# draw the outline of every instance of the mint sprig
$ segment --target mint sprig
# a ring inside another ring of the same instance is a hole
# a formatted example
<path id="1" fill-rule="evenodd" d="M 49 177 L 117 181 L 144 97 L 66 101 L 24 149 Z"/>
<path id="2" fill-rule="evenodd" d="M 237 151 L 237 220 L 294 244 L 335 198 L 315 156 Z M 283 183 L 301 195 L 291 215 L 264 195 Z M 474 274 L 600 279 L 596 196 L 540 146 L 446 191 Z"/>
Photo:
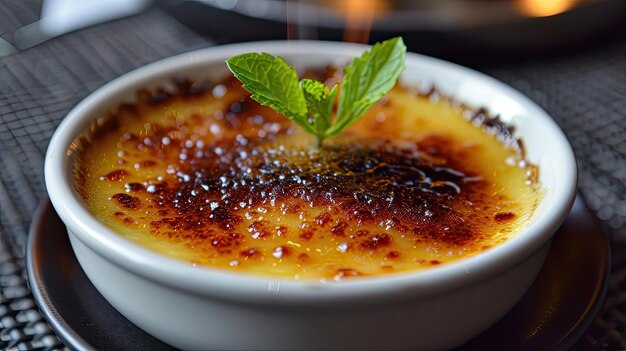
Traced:
<path id="1" fill-rule="evenodd" d="M 247 53 L 235 56 L 226 60 L 228 67 L 243 84 L 243 88 L 250 92 L 254 100 L 277 111 L 317 138 L 320 147 L 325 139 L 339 134 L 358 119 L 387 93 L 396 83 L 405 66 L 406 47 L 400 36 L 374 45 L 370 51 L 366 51 L 345 68 L 339 96 L 339 104 L 335 118 L 332 117 L 333 106 L 338 90 L 337 84 L 331 90 L 319 81 L 308 79 L 298 80 L 296 71 L 281 58 L 264 53 Z"/>

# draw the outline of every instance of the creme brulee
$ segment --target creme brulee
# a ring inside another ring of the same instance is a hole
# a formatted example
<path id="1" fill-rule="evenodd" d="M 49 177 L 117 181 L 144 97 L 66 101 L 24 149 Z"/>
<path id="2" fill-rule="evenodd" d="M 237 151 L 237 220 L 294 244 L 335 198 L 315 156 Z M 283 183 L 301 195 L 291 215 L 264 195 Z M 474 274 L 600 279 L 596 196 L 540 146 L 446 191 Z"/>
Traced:
<path id="1" fill-rule="evenodd" d="M 81 139 L 75 171 L 76 187 L 93 214 L 126 238 L 157 252 L 192 263 L 248 273 L 304 279 L 340 279 L 418 270 L 472 255 L 505 241 L 526 226 L 542 194 L 536 182 L 536 169 L 524 160 L 522 149 L 503 123 L 489 117 L 485 111 L 473 111 L 432 91 L 424 94 L 398 86 L 347 131 L 327 142 L 322 150 L 315 149 L 315 141 L 283 117 L 251 100 L 238 81 L 231 77 L 213 87 L 180 79 L 168 89 L 140 92 L 137 103 L 120 105 L 110 116 L 100 118 Z"/>

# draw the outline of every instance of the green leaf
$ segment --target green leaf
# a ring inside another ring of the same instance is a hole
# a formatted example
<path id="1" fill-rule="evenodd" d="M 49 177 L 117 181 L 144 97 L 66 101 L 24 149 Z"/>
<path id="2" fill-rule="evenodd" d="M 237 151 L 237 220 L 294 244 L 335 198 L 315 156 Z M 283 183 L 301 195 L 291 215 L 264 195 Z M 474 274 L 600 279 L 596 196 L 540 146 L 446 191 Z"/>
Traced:
<path id="1" fill-rule="evenodd" d="M 265 53 L 247 53 L 232 57 L 226 60 L 228 67 L 243 84 L 243 88 L 252 94 L 251 98 L 263 105 L 270 107 L 295 122 L 306 130 L 311 132 L 311 126 L 300 124 L 307 121 L 307 105 L 299 83 L 298 77 L 294 68 L 290 66 L 280 57 L 275 57 Z"/>
<path id="2" fill-rule="evenodd" d="M 334 103 L 338 90 L 338 84 L 330 90 L 321 82 L 305 78 L 299 82 L 296 71 L 281 58 L 264 53 L 249 53 L 235 56 L 226 60 L 228 67 L 243 84 L 243 88 L 250 92 L 253 99 L 261 104 L 272 108 L 294 122 L 308 133 L 317 137 L 318 148 L 325 139 L 338 134 L 359 118 L 388 92 L 395 84 L 404 67 L 406 48 L 401 38 L 397 37 L 375 45 L 372 49 L 353 61 L 345 70 L 339 98 L 339 107 L 334 123 L 332 116 Z"/>
<path id="3" fill-rule="evenodd" d="M 335 136 L 359 118 L 388 92 L 396 83 L 405 66 L 406 47 L 400 37 L 397 37 L 374 45 L 371 51 L 367 51 L 360 57 L 355 59 L 345 70 L 339 98 L 339 106 L 334 125 L 326 132 L 326 137 Z"/>
<path id="4" fill-rule="evenodd" d="M 330 90 L 321 82 L 309 79 L 302 79 L 299 86 L 302 88 L 309 113 L 309 122 L 312 124 L 317 136 L 324 136 L 325 132 L 329 129 L 332 123 L 332 115 L 333 105 L 337 92 L 338 85 L 336 85 Z"/>

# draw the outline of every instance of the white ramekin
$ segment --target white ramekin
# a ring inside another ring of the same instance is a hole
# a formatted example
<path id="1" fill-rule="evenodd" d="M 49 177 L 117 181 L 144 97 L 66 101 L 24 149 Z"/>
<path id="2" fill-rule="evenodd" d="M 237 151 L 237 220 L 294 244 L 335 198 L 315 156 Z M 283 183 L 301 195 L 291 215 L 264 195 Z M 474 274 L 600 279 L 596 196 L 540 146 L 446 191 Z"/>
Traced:
<path id="1" fill-rule="evenodd" d="M 386 349 L 448 349 L 462 344 L 486 329 L 507 312 L 531 285 L 542 265 L 553 235 L 570 210 L 575 195 L 577 171 L 574 156 L 566 138 L 550 117 L 534 103 L 515 90 L 487 76 L 460 66 L 432 58 L 410 53 L 402 79 L 406 84 L 433 83 L 445 93 L 475 107 L 484 107 L 516 128 L 516 134 L 524 140 L 528 159 L 539 166 L 541 183 L 546 192 L 528 227 L 512 239 L 479 255 L 419 272 L 351 280 L 338 283 L 322 283 L 243 275 L 209 268 L 197 267 L 158 254 L 125 240 L 91 215 L 74 189 L 72 168 L 75 151 L 74 140 L 92 121 L 124 101 L 131 101 L 139 88 L 160 86 L 176 75 L 195 78 L 222 77 L 227 73 L 224 59 L 243 52 L 262 51 L 281 56 L 299 68 L 347 62 L 367 48 L 361 45 L 310 41 L 248 43 L 214 47 L 181 55 L 151 64 L 124 75 L 100 88 L 75 107 L 62 122 L 50 142 L 45 161 L 45 179 L 51 201 L 67 228 L 73 248 L 82 267 L 99 292 L 121 313 L 145 331 L 178 348 L 203 350 L 250 349 L 332 349 L 349 350 Z"/>

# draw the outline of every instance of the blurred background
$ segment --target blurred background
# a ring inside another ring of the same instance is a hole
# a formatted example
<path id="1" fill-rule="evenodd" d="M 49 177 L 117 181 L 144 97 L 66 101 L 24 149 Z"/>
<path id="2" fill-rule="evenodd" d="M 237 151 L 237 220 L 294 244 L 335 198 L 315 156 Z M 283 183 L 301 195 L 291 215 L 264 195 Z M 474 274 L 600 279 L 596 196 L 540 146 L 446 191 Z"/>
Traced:
<path id="1" fill-rule="evenodd" d="M 28 228 L 36 207 L 45 196 L 43 177 L 43 155 L 53 131 L 68 111 L 90 92 L 122 74 L 150 62 L 179 53 L 231 42 L 272 39 L 315 39 L 371 43 L 401 34 L 411 51 L 434 56 L 471 67 L 503 81 L 524 93 L 547 111 L 563 129 L 572 143 L 580 169 L 579 188 L 586 205 L 601 222 L 612 241 L 612 273 L 608 282 L 607 298 L 588 329 L 581 331 L 574 349 L 626 350 L 626 0 L 258 0 L 44 0 L 3 0 L 0 6 L 0 349 L 23 350 L 51 350 L 65 348 L 41 317 L 26 283 L 24 260 Z"/>
<path id="2" fill-rule="evenodd" d="M 166 1 L 160 2 L 173 16 L 197 32 L 205 34 L 220 42 L 243 41 L 280 38 L 338 40 L 358 42 L 374 42 L 402 34 L 410 50 L 452 60 L 483 63 L 488 53 L 510 57 L 534 55 L 587 44 L 619 28 L 618 23 L 623 24 L 626 4 L 620 1 L 574 0 L 381 0 L 301 0 L 297 1 L 271 0 L 207 0 L 203 1 Z M 233 24 L 227 32 L 223 30 L 225 24 Z"/>

